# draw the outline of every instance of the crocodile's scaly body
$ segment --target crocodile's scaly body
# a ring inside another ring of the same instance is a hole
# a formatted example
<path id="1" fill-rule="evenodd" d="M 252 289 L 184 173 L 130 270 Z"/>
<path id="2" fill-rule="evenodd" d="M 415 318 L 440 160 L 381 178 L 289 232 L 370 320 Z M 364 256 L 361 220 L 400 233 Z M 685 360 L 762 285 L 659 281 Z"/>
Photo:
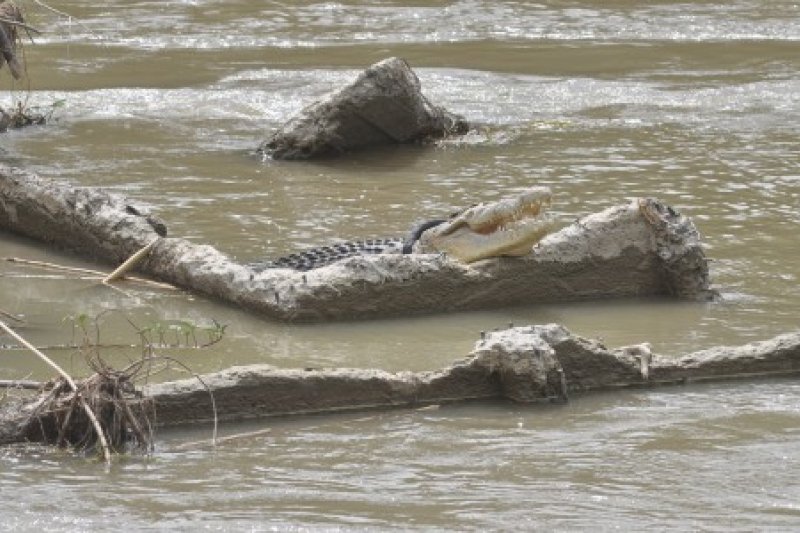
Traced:
<path id="1" fill-rule="evenodd" d="M 491 257 L 526 255 L 537 242 L 550 232 L 553 223 L 546 215 L 546 208 L 550 205 L 551 191 L 544 187 L 534 187 L 514 196 L 493 202 L 481 203 L 460 211 L 448 219 L 435 219 L 416 225 L 405 238 L 388 238 L 336 243 L 329 246 L 316 247 L 271 261 L 255 263 L 250 266 L 259 271 L 269 268 L 287 268 L 300 271 L 306 271 L 325 266 L 345 258 L 360 255 L 389 254 L 444 253 L 463 262 L 468 263 Z"/>
<path id="2" fill-rule="evenodd" d="M 306 271 L 325 266 L 345 258 L 360 255 L 383 254 L 397 254 L 402 253 L 404 240 L 399 238 L 385 238 L 383 239 L 372 239 L 360 241 L 352 241 L 337 243 L 332 245 L 316 247 L 281 257 L 275 260 L 258 263 L 251 265 L 255 270 L 259 271 L 269 268 L 287 268 L 300 271 Z"/>

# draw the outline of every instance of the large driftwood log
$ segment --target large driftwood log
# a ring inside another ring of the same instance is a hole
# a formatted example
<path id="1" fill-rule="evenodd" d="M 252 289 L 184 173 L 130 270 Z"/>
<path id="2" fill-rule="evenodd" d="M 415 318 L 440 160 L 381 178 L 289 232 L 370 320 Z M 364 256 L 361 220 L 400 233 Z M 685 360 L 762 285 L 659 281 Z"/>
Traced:
<path id="1" fill-rule="evenodd" d="M 273 159 L 300 160 L 336 155 L 356 149 L 378 145 L 405 143 L 441 138 L 450 135 L 467 133 L 468 125 L 464 119 L 430 103 L 422 93 L 419 80 L 406 62 L 399 58 L 389 58 L 370 66 L 351 84 L 304 109 L 284 125 L 259 147 L 259 151 Z"/>
<path id="2" fill-rule="evenodd" d="M 219 421 L 230 421 L 292 415 L 333 413 L 380 408 L 414 407 L 479 399 L 505 399 L 522 403 L 566 401 L 570 394 L 630 387 L 648 387 L 699 381 L 715 381 L 748 378 L 800 375 L 800 332 L 782 335 L 769 340 L 736 347 L 717 347 L 678 357 L 661 356 L 650 352 L 647 344 L 610 350 L 597 342 L 576 336 L 558 324 L 513 328 L 486 334 L 467 358 L 439 371 L 391 373 L 379 370 L 339 369 L 279 369 L 265 365 L 234 367 L 221 372 L 202 376 L 202 381 L 191 379 L 146 386 L 144 392 L 155 406 L 157 424 L 165 427 L 210 422 L 214 416 L 213 396 Z M 36 435 L 41 424 L 26 417 L 35 401 L 26 405 L 17 403 L 0 412 L 0 443 L 20 441 Z"/>
<path id="3" fill-rule="evenodd" d="M 155 239 L 159 240 L 137 269 L 158 279 L 277 319 L 307 321 L 397 316 L 547 302 L 666 294 L 689 299 L 702 299 L 710 296 L 708 265 L 693 222 L 654 200 L 637 200 L 583 218 L 546 237 L 526 256 L 519 258 L 494 258 L 466 265 L 441 255 L 427 254 L 358 256 L 307 273 L 275 268 L 259 272 L 234 261 L 212 247 L 177 238 L 166 238 L 166 224 L 131 200 L 93 188 L 79 188 L 45 179 L 18 169 L 0 166 L 0 228 L 116 265 Z"/>

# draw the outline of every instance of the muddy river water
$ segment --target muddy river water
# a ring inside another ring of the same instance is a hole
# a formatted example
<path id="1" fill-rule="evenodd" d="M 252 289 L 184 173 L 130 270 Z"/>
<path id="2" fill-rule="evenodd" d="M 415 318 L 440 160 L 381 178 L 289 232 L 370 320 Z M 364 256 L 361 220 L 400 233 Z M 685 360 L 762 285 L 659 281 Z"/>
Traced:
<path id="1" fill-rule="evenodd" d="M 556 215 L 563 223 L 637 196 L 656 196 L 694 218 L 706 244 L 720 301 L 701 303 L 656 299 L 531 305 L 490 311 L 323 325 L 283 325 L 186 293 L 132 286 L 117 292 L 72 275 L 0 261 L 0 310 L 23 317 L 18 330 L 71 371 L 81 372 L 83 358 L 69 347 L 81 317 L 97 317 L 106 358 L 115 362 L 137 356 L 135 325 L 164 324 L 175 347 L 162 350 L 201 373 L 243 363 L 423 370 L 441 367 L 469 352 L 480 331 L 513 324 L 560 322 L 579 335 L 603 338 L 608 346 L 649 341 L 657 353 L 680 354 L 714 345 L 743 343 L 799 328 L 800 298 L 800 3 L 785 0 L 516 2 L 462 1 L 297 2 L 190 0 L 172 2 L 64 0 L 57 5 L 68 17 L 24 1 L 30 23 L 47 31 L 24 45 L 30 83 L 14 84 L 3 69 L 1 106 L 20 101 L 54 111 L 52 123 L 0 136 L 1 161 L 81 185 L 107 187 L 153 207 L 168 223 L 172 234 L 211 244 L 243 261 L 274 256 L 335 239 L 400 235 L 415 222 L 537 183 L 554 190 Z M 786 530 L 800 528 L 800 381 L 772 380 L 577 397 L 566 406 L 521 407 L 502 403 L 273 421 L 223 427 L 223 433 L 271 430 L 219 446 L 181 450 L 179 444 L 209 436 L 209 427 L 161 433 L 153 456 L 122 458 L 108 471 L 93 459 L 33 449 L 0 449 L 0 530 L 148 530 L 385 529 L 619 529 Z M 436 146 L 387 149 L 321 163 L 281 163 L 257 159 L 253 149 L 291 113 L 353 78 L 363 67 L 388 56 L 404 56 L 418 73 L 427 96 L 480 126 L 471 135 Z M 43 379 L 50 373 L 6 337 L 0 337 L 0 377 Z M 1 233 L 0 254 L 90 268 L 98 265 Z M 222 342 L 202 350 L 172 327 L 181 322 L 228 325 Z"/>

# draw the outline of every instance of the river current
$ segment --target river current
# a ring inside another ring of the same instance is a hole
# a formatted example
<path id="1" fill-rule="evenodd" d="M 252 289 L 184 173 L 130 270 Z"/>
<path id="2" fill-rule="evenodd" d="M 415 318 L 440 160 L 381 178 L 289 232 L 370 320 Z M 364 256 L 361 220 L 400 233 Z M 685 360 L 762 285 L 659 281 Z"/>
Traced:
<path id="1" fill-rule="evenodd" d="M 253 362 L 285 367 L 338 366 L 409 370 L 436 369 L 468 354 L 481 331 L 504 326 L 555 322 L 612 346 L 649 341 L 657 353 L 678 355 L 719 344 L 739 344 L 798 329 L 800 300 L 800 4 L 791 1 L 675 2 L 585 1 L 517 2 L 461 1 L 297 2 L 189 0 L 174 2 L 64 0 L 56 13 L 37 2 L 23 2 L 29 23 L 45 32 L 24 44 L 29 81 L 12 83 L 6 69 L 0 71 L 0 106 L 23 102 L 54 114 L 48 125 L 1 134 L 2 161 L 82 186 L 105 186 L 149 206 L 167 221 L 171 234 L 214 246 L 247 262 L 334 240 L 402 235 L 413 223 L 538 183 L 552 187 L 556 217 L 564 223 L 638 196 L 655 196 L 693 218 L 703 237 L 720 301 L 699 303 L 662 298 L 521 306 L 490 311 L 317 325 L 283 325 L 186 293 L 131 286 L 119 293 L 77 276 L 4 261 L 13 256 L 86 268 L 98 265 L 7 234 L 0 236 L 0 310 L 23 317 L 18 330 L 70 371 L 83 372 L 82 357 L 70 349 L 80 317 L 97 318 L 105 357 L 116 363 L 136 356 L 138 338 L 132 325 L 166 324 L 172 348 L 163 350 L 200 373 Z M 153 456 L 120 458 L 109 471 L 92 458 L 31 448 L 0 449 L 0 530 L 251 530 L 286 529 L 787 530 L 800 528 L 800 383 L 788 379 L 589 395 L 558 406 L 523 407 L 501 403 L 283 420 L 222 427 L 223 434 L 271 429 L 218 446 L 182 449 L 184 442 L 209 438 L 210 428 L 161 432 Z M 315 163 L 261 161 L 253 149 L 294 112 L 351 80 L 368 65 L 392 55 L 408 59 L 430 100 L 464 116 L 478 128 L 467 136 L 432 147 L 398 147 Z M 0 378 L 47 379 L 50 371 L 0 335 Z M 215 322 L 227 325 L 223 341 L 203 350 L 170 326 L 185 322 L 208 327 Z"/>

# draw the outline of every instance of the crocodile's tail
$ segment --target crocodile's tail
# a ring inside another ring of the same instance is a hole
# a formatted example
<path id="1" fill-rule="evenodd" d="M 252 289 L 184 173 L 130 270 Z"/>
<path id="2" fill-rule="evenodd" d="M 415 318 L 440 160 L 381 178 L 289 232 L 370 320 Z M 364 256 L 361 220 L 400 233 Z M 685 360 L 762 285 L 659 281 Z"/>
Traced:
<path id="1" fill-rule="evenodd" d="M 325 266 L 345 258 L 360 255 L 385 254 L 399 254 L 403 253 L 404 240 L 399 238 L 387 238 L 383 239 L 372 239 L 361 241 L 342 242 L 327 246 L 316 247 L 268 261 L 253 263 L 248 266 L 259 272 L 271 268 L 286 268 L 301 271 L 307 271 Z"/>

